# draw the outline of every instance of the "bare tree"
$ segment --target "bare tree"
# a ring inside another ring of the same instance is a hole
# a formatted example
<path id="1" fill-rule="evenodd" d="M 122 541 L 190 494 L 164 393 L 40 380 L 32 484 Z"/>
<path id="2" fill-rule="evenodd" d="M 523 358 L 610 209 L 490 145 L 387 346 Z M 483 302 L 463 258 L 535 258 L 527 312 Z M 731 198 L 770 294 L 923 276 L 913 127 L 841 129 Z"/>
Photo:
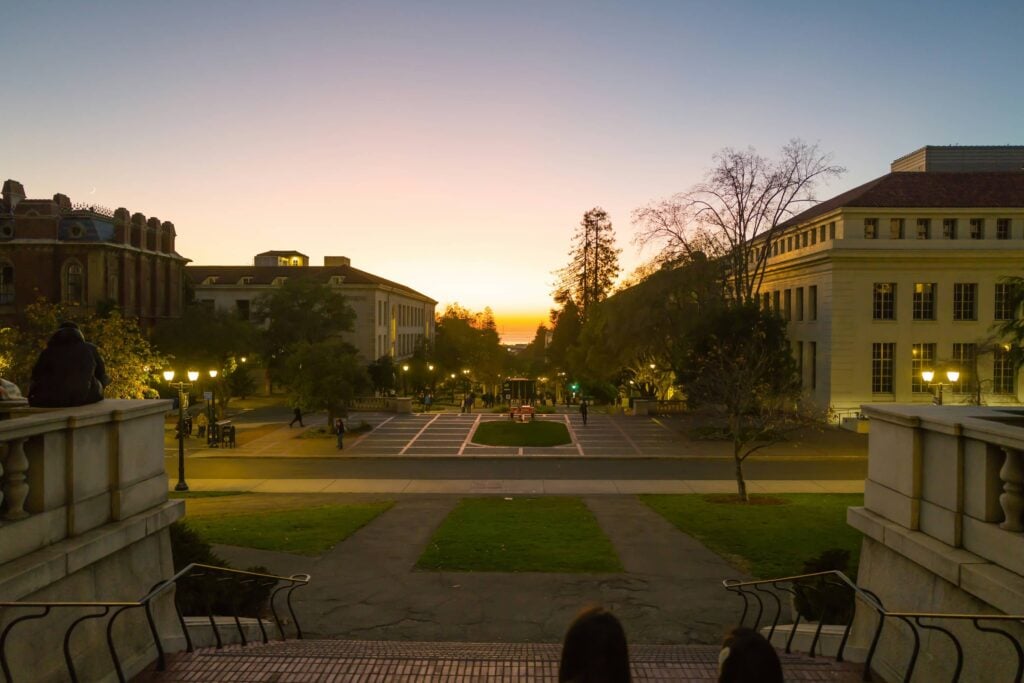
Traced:
<path id="1" fill-rule="evenodd" d="M 782 148 L 778 159 L 773 160 L 759 154 L 752 148 L 741 150 L 726 148 L 717 153 L 705 180 L 688 191 L 652 203 L 633 212 L 633 221 L 638 228 L 634 241 L 641 246 L 656 245 L 661 247 L 661 260 L 690 260 L 698 252 L 727 262 L 728 287 L 733 299 L 742 302 L 751 301 L 760 288 L 772 242 L 779 237 L 776 228 L 815 200 L 814 189 L 820 181 L 840 175 L 846 170 L 832 163 L 832 156 L 817 147 L 795 138 Z"/>

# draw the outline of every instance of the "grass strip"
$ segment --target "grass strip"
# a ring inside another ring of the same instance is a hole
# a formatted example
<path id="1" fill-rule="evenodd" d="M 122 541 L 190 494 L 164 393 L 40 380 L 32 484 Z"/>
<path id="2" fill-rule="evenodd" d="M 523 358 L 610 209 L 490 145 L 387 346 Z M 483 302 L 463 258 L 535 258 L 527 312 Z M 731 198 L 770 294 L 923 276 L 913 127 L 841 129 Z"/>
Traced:
<path id="1" fill-rule="evenodd" d="M 609 540 L 604 534 L 592 513 L 579 498 L 548 497 L 542 498 L 517 498 L 512 499 L 494 498 L 470 498 L 461 500 L 435 533 L 417 564 L 418 569 L 438 571 L 521 572 L 568 572 L 589 573 L 622 571 L 622 566 Z"/>
<path id="2" fill-rule="evenodd" d="M 209 543 L 226 544 L 279 552 L 311 556 L 318 556 L 346 538 L 392 506 L 394 501 L 377 502 L 336 505 L 321 505 L 312 507 L 280 510 L 265 510 L 253 513 L 241 514 L 187 515 L 187 523 Z"/>
<path id="3" fill-rule="evenodd" d="M 472 441 L 478 444 L 496 446 L 544 447 L 570 444 L 572 440 L 564 423 L 552 421 L 534 420 L 523 422 L 509 420 L 481 422 L 473 434 Z"/>
<path id="4" fill-rule="evenodd" d="M 852 578 L 856 577 L 862 534 L 846 523 L 847 507 L 863 505 L 863 494 L 800 494 L 752 496 L 752 504 L 739 503 L 734 496 L 692 495 L 642 495 L 641 500 L 679 529 L 695 538 L 739 569 L 759 578 L 774 578 L 802 573 L 804 562 L 820 555 L 823 551 L 835 548 L 849 550 L 850 560 L 846 573 Z"/>

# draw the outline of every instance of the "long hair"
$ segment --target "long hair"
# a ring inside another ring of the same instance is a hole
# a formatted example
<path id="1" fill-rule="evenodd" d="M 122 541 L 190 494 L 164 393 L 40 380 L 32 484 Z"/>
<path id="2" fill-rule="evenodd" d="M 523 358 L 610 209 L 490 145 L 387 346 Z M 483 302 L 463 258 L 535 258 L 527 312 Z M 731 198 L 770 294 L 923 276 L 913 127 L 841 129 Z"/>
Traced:
<path id="1" fill-rule="evenodd" d="M 774 648 L 760 633 L 751 629 L 739 627 L 732 630 L 725 638 L 720 659 L 719 683 L 783 683 L 784 679 L 781 664 Z"/>
<path id="2" fill-rule="evenodd" d="M 596 606 L 583 610 L 570 626 L 565 636 L 559 670 L 559 683 L 631 683 L 628 649 L 625 634 L 621 624 L 615 616 L 600 607 Z"/>

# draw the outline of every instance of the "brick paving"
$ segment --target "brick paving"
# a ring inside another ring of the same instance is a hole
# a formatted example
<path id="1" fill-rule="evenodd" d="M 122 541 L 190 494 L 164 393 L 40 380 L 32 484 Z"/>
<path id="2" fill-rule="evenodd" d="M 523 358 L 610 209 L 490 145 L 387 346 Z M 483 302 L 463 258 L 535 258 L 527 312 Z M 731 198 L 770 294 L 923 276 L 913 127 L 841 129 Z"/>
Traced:
<path id="1" fill-rule="evenodd" d="M 561 646 L 557 644 L 321 640 L 284 642 L 257 646 L 199 650 L 192 654 L 181 653 L 169 656 L 168 671 L 158 672 L 151 668 L 134 679 L 139 683 L 226 681 L 273 683 L 320 683 L 349 681 L 405 683 L 435 681 L 450 683 L 494 683 L 506 681 L 552 683 L 556 682 Z M 634 645 L 630 649 L 633 678 L 637 681 L 709 682 L 717 680 L 718 646 Z M 783 653 L 781 657 L 787 681 L 831 681 L 850 683 L 860 680 L 859 666 Z"/>

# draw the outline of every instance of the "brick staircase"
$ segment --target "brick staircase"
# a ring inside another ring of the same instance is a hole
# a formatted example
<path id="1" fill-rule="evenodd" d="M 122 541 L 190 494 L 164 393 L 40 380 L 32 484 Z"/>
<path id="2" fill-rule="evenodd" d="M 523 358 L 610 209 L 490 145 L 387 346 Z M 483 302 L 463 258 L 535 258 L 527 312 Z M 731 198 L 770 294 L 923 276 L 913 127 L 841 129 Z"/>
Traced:
<path id="1" fill-rule="evenodd" d="M 256 646 L 198 650 L 192 654 L 182 653 L 169 656 L 167 671 L 159 672 L 151 667 L 134 679 L 140 683 L 183 681 L 229 681 L 275 683 L 337 682 L 352 681 L 410 683 L 414 681 L 444 681 L 448 683 L 485 683 L 530 681 L 556 683 L 561 646 L 557 644 L 420 642 L 394 641 L 307 640 L 279 642 Z M 634 681 L 708 682 L 717 680 L 718 647 L 701 645 L 633 645 L 630 651 Z M 838 664 L 830 659 L 780 654 L 787 681 L 836 681 L 853 683 L 860 680 L 860 666 L 851 664 Z"/>

